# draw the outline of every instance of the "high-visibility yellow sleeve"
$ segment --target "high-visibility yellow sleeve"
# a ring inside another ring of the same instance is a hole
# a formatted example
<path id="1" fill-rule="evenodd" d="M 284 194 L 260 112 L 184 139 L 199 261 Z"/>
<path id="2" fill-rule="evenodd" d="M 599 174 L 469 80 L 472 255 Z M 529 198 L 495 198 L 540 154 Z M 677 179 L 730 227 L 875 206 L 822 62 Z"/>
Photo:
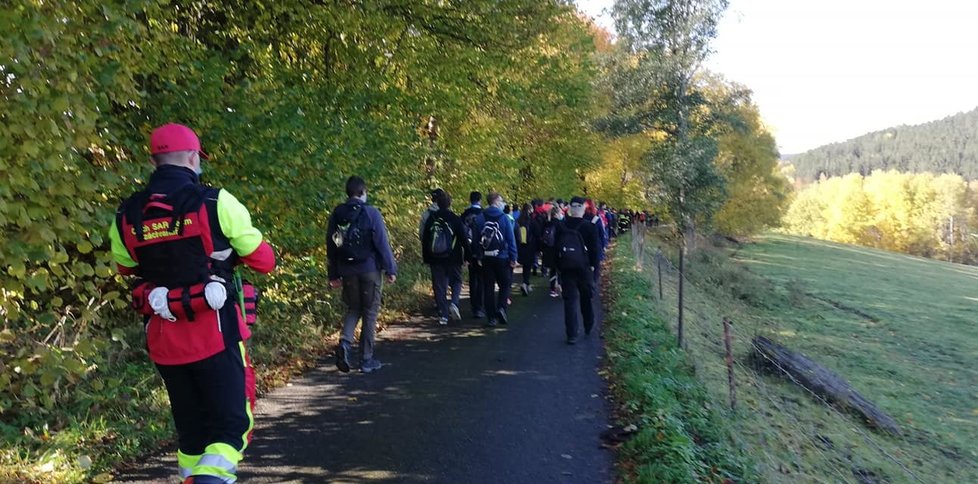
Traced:
<path id="1" fill-rule="evenodd" d="M 112 259 L 119 265 L 128 268 L 134 268 L 138 266 L 137 262 L 132 259 L 128 250 L 123 242 L 115 220 L 113 220 L 109 230 L 109 235 Z"/>
<path id="2" fill-rule="evenodd" d="M 258 248 L 262 241 L 262 233 L 252 225 L 250 214 L 245 206 L 223 188 L 218 194 L 217 209 L 219 222 L 223 233 L 229 240 L 232 247 L 239 256 L 247 256 L 251 254 Z"/>

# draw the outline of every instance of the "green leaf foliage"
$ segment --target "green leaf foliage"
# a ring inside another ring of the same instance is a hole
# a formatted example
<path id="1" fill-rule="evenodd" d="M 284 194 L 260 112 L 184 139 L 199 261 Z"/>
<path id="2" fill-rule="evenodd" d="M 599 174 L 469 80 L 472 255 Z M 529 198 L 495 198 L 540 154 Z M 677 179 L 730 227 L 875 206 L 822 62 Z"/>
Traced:
<path id="1" fill-rule="evenodd" d="M 897 170 L 903 172 L 920 173 L 924 172 L 957 174 L 968 180 L 978 180 L 978 144 L 974 135 L 978 130 L 978 109 L 922 124 L 910 126 L 901 125 L 870 133 L 845 141 L 821 146 L 800 154 L 785 156 L 795 168 L 798 178 L 808 183 L 823 177 L 841 176 L 851 173 L 857 173 L 866 176 L 877 170 Z"/>
<path id="2" fill-rule="evenodd" d="M 390 298 L 402 309 L 421 294 L 413 288 L 420 274 L 416 224 L 429 190 L 440 185 L 462 201 L 470 190 L 498 190 L 511 200 L 583 192 L 580 170 L 592 167 L 600 160 L 599 137 L 589 129 L 595 110 L 595 43 L 591 29 L 565 2 L 490 1 L 194 2 L 159 0 L 80 2 L 17 0 L 0 11 L 0 168 L 7 179 L 0 187 L 0 288 L 0 432 L 4 437 L 0 465 L 24 470 L 52 463 L 59 480 L 82 480 L 167 433 L 163 393 L 146 360 L 138 318 L 126 309 L 124 283 L 114 272 L 105 235 L 118 202 L 142 184 L 151 171 L 145 142 L 153 126 L 176 121 L 195 128 L 212 158 L 204 167 L 204 181 L 226 188 L 250 209 L 255 224 L 278 251 L 281 266 L 274 275 L 254 279 L 267 290 L 262 326 L 256 329 L 254 354 L 259 365 L 287 362 L 323 347 L 340 304 L 326 290 L 324 233 L 330 209 L 343 200 L 343 181 L 355 173 L 367 179 L 372 202 L 384 212 L 409 290 Z M 71 455 L 89 447 L 81 440 L 95 432 L 105 438 L 90 470 L 73 470 Z M 147 426 L 119 436 L 109 428 L 144 417 Z"/>

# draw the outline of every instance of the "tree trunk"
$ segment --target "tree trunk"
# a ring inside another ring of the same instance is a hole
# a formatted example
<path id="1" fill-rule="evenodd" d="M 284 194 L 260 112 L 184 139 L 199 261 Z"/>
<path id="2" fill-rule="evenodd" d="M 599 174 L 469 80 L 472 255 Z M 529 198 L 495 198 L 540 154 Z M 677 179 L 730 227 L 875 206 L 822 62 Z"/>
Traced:
<path id="1" fill-rule="evenodd" d="M 862 417 L 870 426 L 898 436 L 902 432 L 896 421 L 854 390 L 846 380 L 801 353 L 795 352 L 762 336 L 758 336 L 752 339 L 756 360 L 773 371 L 785 373 L 794 381 L 815 394 L 843 409 Z"/>

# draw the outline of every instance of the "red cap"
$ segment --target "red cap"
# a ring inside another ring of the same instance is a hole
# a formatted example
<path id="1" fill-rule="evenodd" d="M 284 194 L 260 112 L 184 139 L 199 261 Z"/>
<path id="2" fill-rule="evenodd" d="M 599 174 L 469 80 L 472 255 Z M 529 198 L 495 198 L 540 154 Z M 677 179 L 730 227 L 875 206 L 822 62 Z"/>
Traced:
<path id="1" fill-rule="evenodd" d="M 186 126 L 173 123 L 169 123 L 157 128 L 152 132 L 150 140 L 150 150 L 152 155 L 178 151 L 197 151 L 203 159 L 208 159 L 207 154 L 202 151 L 200 141 L 198 137 L 193 130 Z"/>

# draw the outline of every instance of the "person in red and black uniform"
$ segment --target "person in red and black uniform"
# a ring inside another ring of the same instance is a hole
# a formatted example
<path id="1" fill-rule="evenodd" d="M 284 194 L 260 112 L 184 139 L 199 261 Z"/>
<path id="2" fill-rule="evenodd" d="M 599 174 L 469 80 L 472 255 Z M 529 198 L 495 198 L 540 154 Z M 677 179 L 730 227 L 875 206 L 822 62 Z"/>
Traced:
<path id="1" fill-rule="evenodd" d="M 154 130 L 149 143 L 155 169 L 145 189 L 135 193 L 121 204 L 109 233 L 113 258 L 120 273 L 139 277 L 134 285 L 133 306 L 145 315 L 147 349 L 165 383 L 178 436 L 178 471 L 187 484 L 235 483 L 237 466 L 250 440 L 253 427 L 254 378 L 244 343 L 250 336 L 233 281 L 235 266 L 242 263 L 264 274 L 275 269 L 274 251 L 251 222 L 249 211 L 227 191 L 200 184 L 201 160 L 206 158 L 196 134 L 186 126 L 170 123 Z"/>

